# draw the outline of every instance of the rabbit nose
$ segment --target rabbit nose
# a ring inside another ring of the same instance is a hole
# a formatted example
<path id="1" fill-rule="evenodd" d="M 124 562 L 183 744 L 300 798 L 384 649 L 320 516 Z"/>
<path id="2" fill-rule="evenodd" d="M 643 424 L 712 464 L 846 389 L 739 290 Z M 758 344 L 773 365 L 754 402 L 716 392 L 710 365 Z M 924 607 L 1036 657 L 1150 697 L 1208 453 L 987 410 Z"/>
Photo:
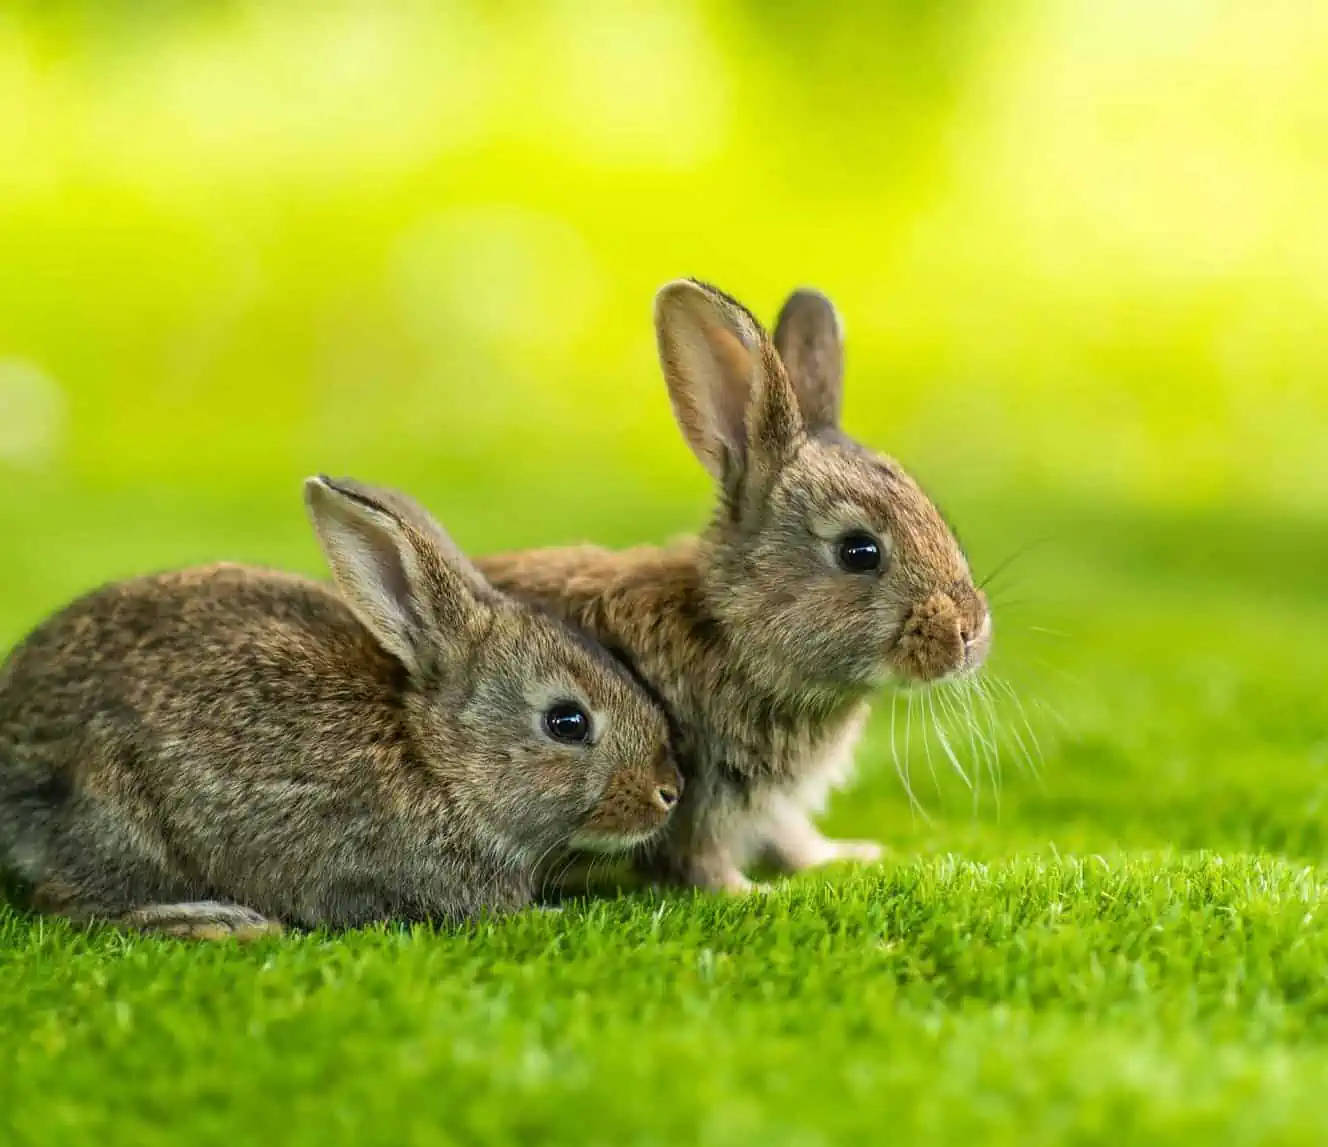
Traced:
<path id="1" fill-rule="evenodd" d="M 679 791 L 676 785 L 664 784 L 657 787 L 654 795 L 656 804 L 663 812 L 670 812 L 679 799 Z"/>

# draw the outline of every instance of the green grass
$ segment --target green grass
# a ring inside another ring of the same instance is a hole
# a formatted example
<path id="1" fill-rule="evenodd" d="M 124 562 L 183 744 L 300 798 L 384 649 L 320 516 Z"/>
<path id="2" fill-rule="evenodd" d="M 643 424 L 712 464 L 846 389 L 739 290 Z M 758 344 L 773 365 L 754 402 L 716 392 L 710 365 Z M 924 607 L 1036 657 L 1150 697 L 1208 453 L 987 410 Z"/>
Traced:
<path id="1" fill-rule="evenodd" d="M 1318 1051 L 1328 1000 L 1322 972 L 1328 929 L 1314 914 L 1325 887 L 1308 871 L 1272 861 L 1153 857 L 1132 861 L 1023 861 L 991 867 L 947 859 L 905 864 L 887 873 L 805 883 L 752 906 L 689 898 L 594 904 L 555 920 L 527 917 L 456 936 L 387 930 L 197 952 L 152 942 L 70 938 L 61 928 L 6 927 L 23 1000 L 4 995 L 5 1018 L 24 1032 L 7 1071 L 6 1111 L 21 1142 L 219 1142 L 249 1137 L 302 1143 L 494 1141 L 580 1143 L 816 1143 L 980 1136 L 983 1142 L 1137 1141 L 1151 1131 L 1203 1136 L 1205 1142 L 1283 1135 L 1321 1142 L 1328 1120 L 1319 1098 L 1327 1069 Z"/>
<path id="2" fill-rule="evenodd" d="M 860 782 L 833 804 L 831 827 L 886 840 L 892 857 L 877 870 L 822 872 L 780 885 L 770 897 L 737 903 L 693 895 L 574 899 L 558 917 L 528 915 L 455 933 L 390 928 L 211 949 L 72 930 L 58 922 L 0 913 L 0 1104 L 14 1143 L 286 1142 L 829 1143 L 874 1142 L 1321 1142 L 1328 1131 L 1328 921 L 1319 910 L 1328 882 L 1328 734 L 1321 702 L 1328 652 L 1308 637 L 1328 621 L 1317 572 L 1328 565 L 1328 538 L 1308 520 L 1078 505 L 1017 490 L 948 499 L 981 569 L 1023 542 L 1046 537 L 1002 578 L 994 675 L 1014 682 L 1039 741 L 1031 774 L 1013 737 L 1020 711 L 999 707 L 1005 774 L 998 804 L 988 787 L 975 804 L 915 712 L 909 767 L 922 812 L 911 811 L 891 762 L 889 702 L 883 702 L 864 751 Z M 100 493 L 52 484 L 37 502 L 0 511 L 5 534 L 35 539 L 16 553 L 0 618 L 11 635 L 81 584 L 119 573 L 219 554 L 317 569 L 295 497 L 210 497 L 201 491 Z M 460 521 L 476 547 L 507 535 L 482 522 L 487 501 L 462 499 Z M 629 537 L 632 529 L 592 502 L 587 529 Z M 435 505 L 449 493 L 440 480 L 419 489 Z M 896 747 L 902 756 L 904 706 L 898 702 Z"/>

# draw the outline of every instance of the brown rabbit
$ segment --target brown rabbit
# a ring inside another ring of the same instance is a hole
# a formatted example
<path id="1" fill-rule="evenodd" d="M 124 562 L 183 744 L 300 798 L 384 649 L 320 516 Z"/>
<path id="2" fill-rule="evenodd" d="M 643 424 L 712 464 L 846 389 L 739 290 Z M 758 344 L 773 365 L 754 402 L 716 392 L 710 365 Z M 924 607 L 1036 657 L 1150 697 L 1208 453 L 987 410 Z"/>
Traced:
<path id="1" fill-rule="evenodd" d="M 645 548 L 623 552 L 576 548 L 493 556 L 477 563 L 495 585 L 559 612 L 600 640 L 652 688 L 672 714 L 687 790 L 652 859 L 656 874 L 687 884 L 730 891 L 751 888 L 743 868 L 760 854 L 788 872 L 842 858 L 871 860 L 881 852 L 875 843 L 828 841 L 810 822 L 832 785 L 846 779 L 872 692 L 885 683 L 929 682 L 978 668 L 990 645 L 991 625 L 985 598 L 974 585 L 965 557 L 938 510 L 900 466 L 851 440 L 839 429 L 843 360 L 840 325 L 828 300 L 813 291 L 798 291 L 785 303 L 772 341 L 747 309 L 711 286 L 680 280 L 659 291 L 655 313 L 660 359 L 677 420 L 689 444 L 717 483 L 720 502 L 703 536 L 669 549 Z"/>
<path id="2" fill-rule="evenodd" d="M 386 918 L 454 920 L 528 904 L 537 863 L 566 845 L 611 851 L 641 845 L 664 824 L 680 790 L 663 713 L 615 660 L 562 624 L 493 590 L 423 509 L 401 495 L 322 477 L 305 483 L 307 505 L 340 592 L 297 576 L 224 565 L 127 581 L 87 595 L 35 630 L 0 669 L 0 864 L 30 887 L 37 909 L 196 938 L 275 931 L 280 925 L 348 927 Z"/>

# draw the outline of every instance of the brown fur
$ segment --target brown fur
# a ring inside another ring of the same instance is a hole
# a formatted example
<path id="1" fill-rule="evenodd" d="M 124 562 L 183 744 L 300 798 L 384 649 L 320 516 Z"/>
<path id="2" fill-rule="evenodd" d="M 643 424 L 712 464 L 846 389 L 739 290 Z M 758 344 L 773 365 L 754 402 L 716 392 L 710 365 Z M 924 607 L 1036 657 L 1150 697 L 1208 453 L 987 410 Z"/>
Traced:
<path id="1" fill-rule="evenodd" d="M 618 553 L 587 547 L 492 556 L 478 563 L 494 584 L 553 610 L 590 632 L 631 666 L 665 703 L 675 721 L 687 789 L 667 832 L 654 852 L 654 868 L 674 880 L 710 888 L 747 889 L 743 867 L 760 853 L 790 871 L 838 858 L 870 859 L 880 851 L 870 842 L 829 842 L 809 820 L 832 785 L 846 779 L 871 692 L 885 682 L 929 681 L 980 666 L 991 640 L 986 601 L 973 585 L 963 553 L 936 508 L 899 465 L 856 444 L 839 430 L 843 355 L 839 323 L 827 299 L 805 290 L 787 302 L 773 340 L 740 304 L 715 289 L 690 281 L 667 285 L 657 297 L 656 318 L 661 363 L 679 427 L 718 485 L 720 504 L 702 537 L 665 549 L 645 548 Z M 882 573 L 850 574 L 835 564 L 838 539 L 860 529 L 879 537 L 889 556 Z"/>
<path id="2" fill-rule="evenodd" d="M 538 861 L 573 841 L 605 850 L 635 846 L 662 826 L 680 790 L 663 713 L 615 660 L 559 622 L 492 590 L 425 512 L 401 496 L 344 481 L 310 480 L 308 505 L 341 591 L 291 575 L 222 564 L 110 585 L 75 602 L 28 636 L 0 670 L 0 863 L 32 888 L 34 907 L 83 920 L 96 917 L 174 935 L 250 938 L 287 924 L 350 926 L 384 918 L 453 920 L 526 905 Z M 593 743 L 558 744 L 542 729 L 541 713 L 562 699 L 581 703 L 593 716 Z"/>

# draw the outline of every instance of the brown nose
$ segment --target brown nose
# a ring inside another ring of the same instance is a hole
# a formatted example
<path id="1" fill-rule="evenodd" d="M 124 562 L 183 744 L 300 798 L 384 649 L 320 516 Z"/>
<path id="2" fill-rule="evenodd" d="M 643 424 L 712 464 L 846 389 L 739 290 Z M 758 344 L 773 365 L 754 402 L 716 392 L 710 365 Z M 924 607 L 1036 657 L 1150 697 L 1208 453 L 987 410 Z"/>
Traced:
<path id="1" fill-rule="evenodd" d="M 672 809 L 679 799 L 679 790 L 677 786 L 670 784 L 662 784 L 656 788 L 654 796 L 656 805 L 663 811 L 667 813 Z"/>

